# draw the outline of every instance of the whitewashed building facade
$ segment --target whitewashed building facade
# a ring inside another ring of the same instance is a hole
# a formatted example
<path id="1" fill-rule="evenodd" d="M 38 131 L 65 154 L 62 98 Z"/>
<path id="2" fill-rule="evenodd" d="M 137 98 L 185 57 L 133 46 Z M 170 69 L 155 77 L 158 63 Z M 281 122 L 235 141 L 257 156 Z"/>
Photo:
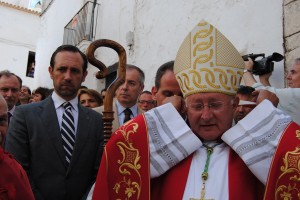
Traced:
<path id="1" fill-rule="evenodd" d="M 300 1 L 264 0 L 186 0 L 153 0 L 149 1 L 141 0 L 100 0 L 93 2 L 82 0 L 44 0 L 41 6 L 31 10 L 30 6 L 39 1 L 5 0 L 0 0 L 0 70 L 7 69 L 17 74 L 23 79 L 24 83 L 33 89 L 39 86 L 52 87 L 52 81 L 49 76 L 48 68 L 51 55 L 58 46 L 65 43 L 74 43 L 84 51 L 91 41 L 99 39 L 107 39 L 114 40 L 122 45 L 127 50 L 127 63 L 136 65 L 143 69 L 146 75 L 146 82 L 145 89 L 151 89 L 154 83 L 154 78 L 157 68 L 162 64 L 175 58 L 178 49 L 185 36 L 202 18 L 216 27 L 234 44 L 241 54 L 256 53 L 264 53 L 268 56 L 275 52 L 286 54 L 289 58 L 286 62 L 286 66 L 290 65 L 290 60 L 297 56 L 297 45 L 288 49 L 286 45 L 290 36 L 294 36 L 297 31 L 284 28 L 284 17 L 287 7 L 294 3 L 298 5 Z M 280 87 L 285 87 L 284 74 L 284 60 L 275 64 L 275 69 L 270 81 L 273 86 Z M 89 74 L 83 85 L 99 90 L 107 86 L 104 80 L 95 79 L 96 68 L 91 65 L 88 68 Z M 112 49 L 102 48 L 96 52 L 96 57 L 108 66 L 118 61 L 117 55 Z M 35 73 L 34 78 L 25 76 L 28 69 L 28 57 L 31 51 L 35 53 Z M 285 30 L 292 32 L 287 35 Z M 295 18 L 294 23 L 300 23 Z M 77 32 L 78 26 L 81 32 Z"/>

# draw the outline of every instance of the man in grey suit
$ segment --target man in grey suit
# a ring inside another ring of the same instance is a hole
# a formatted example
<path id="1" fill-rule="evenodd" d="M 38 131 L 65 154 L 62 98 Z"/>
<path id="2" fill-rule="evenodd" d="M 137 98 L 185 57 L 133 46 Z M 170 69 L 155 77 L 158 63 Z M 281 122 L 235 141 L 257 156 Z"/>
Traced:
<path id="1" fill-rule="evenodd" d="M 123 123 L 130 119 L 131 119 L 144 112 L 137 104 L 138 97 L 142 92 L 144 88 L 144 84 L 145 76 L 143 71 L 138 67 L 133 65 L 127 64 L 126 69 L 126 75 L 125 82 L 117 89 L 116 94 L 113 105 L 114 117 L 113 125 L 112 130 L 113 132 L 117 130 Z M 101 107 L 92 108 L 97 112 L 102 113 L 105 107 L 101 106 Z M 128 110 L 128 118 L 126 118 L 127 112 Z"/>
<path id="2" fill-rule="evenodd" d="M 14 112 L 14 118 L 11 122 L 7 135 L 5 147 L 21 164 L 26 171 L 30 180 L 31 186 L 37 200 L 79 200 L 83 198 L 89 190 L 95 180 L 100 162 L 102 152 L 103 140 L 103 124 L 101 115 L 93 110 L 83 107 L 78 102 L 77 93 L 87 74 L 87 61 L 86 57 L 77 47 L 70 45 L 64 45 L 59 47 L 52 55 L 49 68 L 50 77 L 53 79 L 54 91 L 48 98 L 40 102 L 18 106 Z M 66 108 L 63 105 L 68 104 Z"/>

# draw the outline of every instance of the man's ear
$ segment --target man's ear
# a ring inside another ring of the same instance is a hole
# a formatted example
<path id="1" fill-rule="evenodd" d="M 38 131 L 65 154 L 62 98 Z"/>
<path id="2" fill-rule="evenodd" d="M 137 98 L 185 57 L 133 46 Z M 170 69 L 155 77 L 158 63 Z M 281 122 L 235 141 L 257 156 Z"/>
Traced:
<path id="1" fill-rule="evenodd" d="M 155 100 L 157 100 L 156 95 L 158 91 L 156 87 L 154 85 L 151 90 L 153 100 L 157 101 Z"/>
<path id="2" fill-rule="evenodd" d="M 88 73 L 87 69 L 84 73 L 83 71 L 83 77 L 82 82 L 84 82 L 86 77 Z"/>
<path id="3" fill-rule="evenodd" d="M 239 103 L 239 97 L 237 96 L 235 96 L 233 100 L 233 108 L 236 109 L 238 107 Z"/>
<path id="4" fill-rule="evenodd" d="M 141 89 L 140 94 L 142 93 L 144 89 L 144 85 L 141 85 Z"/>
<path id="5" fill-rule="evenodd" d="M 50 78 L 53 79 L 53 69 L 50 65 L 48 68 L 49 75 L 50 73 Z"/>

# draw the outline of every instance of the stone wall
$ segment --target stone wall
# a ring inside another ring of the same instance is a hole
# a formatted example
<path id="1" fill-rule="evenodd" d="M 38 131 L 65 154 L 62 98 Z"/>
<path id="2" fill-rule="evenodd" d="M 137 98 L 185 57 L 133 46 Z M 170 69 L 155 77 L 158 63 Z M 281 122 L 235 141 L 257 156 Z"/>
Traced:
<path id="1" fill-rule="evenodd" d="M 300 0 L 284 0 L 283 3 L 283 33 L 284 41 L 285 57 L 286 57 L 285 61 L 286 71 L 290 67 L 293 60 L 300 57 L 300 4 Z"/>

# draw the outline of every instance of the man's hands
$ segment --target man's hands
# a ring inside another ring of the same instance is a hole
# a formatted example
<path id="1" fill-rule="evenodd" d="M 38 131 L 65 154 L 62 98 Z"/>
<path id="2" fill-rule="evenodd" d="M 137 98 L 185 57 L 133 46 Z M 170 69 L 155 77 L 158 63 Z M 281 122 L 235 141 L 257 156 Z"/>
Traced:
<path id="1" fill-rule="evenodd" d="M 175 96 L 168 97 L 164 99 L 162 103 L 164 104 L 168 103 L 172 103 L 173 105 L 183 118 L 185 118 L 187 109 L 186 110 L 186 105 L 184 100 L 183 97 L 174 95 Z"/>
<path id="2" fill-rule="evenodd" d="M 248 61 L 245 61 L 245 69 L 250 70 L 248 71 L 253 71 L 254 62 L 253 61 L 249 56 Z"/>
<path id="3" fill-rule="evenodd" d="M 263 101 L 264 99 L 268 99 L 276 108 L 279 102 L 279 100 L 277 96 L 273 93 L 267 90 L 257 90 L 252 93 L 253 97 L 252 101 L 256 102 L 257 104 L 257 105 Z"/>
<path id="4" fill-rule="evenodd" d="M 254 66 L 253 60 L 250 58 L 248 58 L 248 61 L 245 61 L 245 69 L 248 71 L 244 72 L 243 76 L 243 80 L 244 80 L 246 86 L 251 86 L 256 83 L 257 83 L 257 82 L 254 77 L 252 73 L 253 69 L 253 64 Z"/>

